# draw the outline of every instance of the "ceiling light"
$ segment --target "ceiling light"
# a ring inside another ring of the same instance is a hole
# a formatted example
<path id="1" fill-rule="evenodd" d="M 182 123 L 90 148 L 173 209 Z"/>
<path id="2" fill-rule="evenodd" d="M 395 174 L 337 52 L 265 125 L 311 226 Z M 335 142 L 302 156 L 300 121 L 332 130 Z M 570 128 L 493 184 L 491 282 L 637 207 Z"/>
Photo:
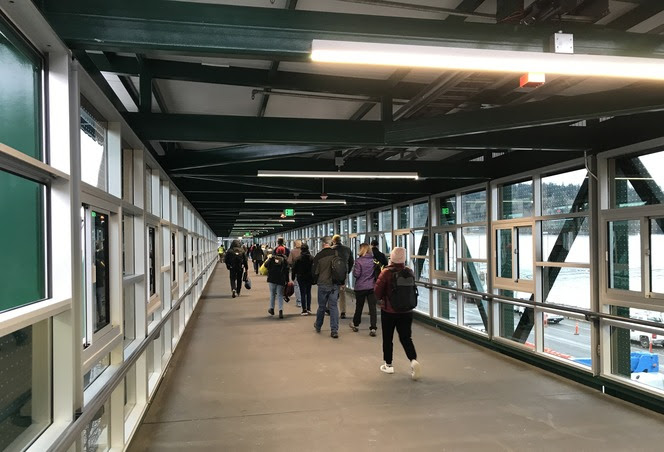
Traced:
<path id="1" fill-rule="evenodd" d="M 265 212 L 261 211 L 242 211 L 244 212 L 239 212 L 239 215 L 243 216 L 248 215 L 282 215 L 284 211 L 276 211 L 272 212 L 268 211 Z M 309 216 L 314 216 L 314 212 L 304 212 L 296 211 L 294 216 L 302 215 Z"/>
<path id="2" fill-rule="evenodd" d="M 271 204 L 342 204 L 346 205 L 346 200 L 340 199 L 327 200 L 317 199 L 303 199 L 300 198 L 296 199 L 245 199 L 244 203 L 249 203 L 260 204 L 264 203 Z"/>
<path id="3" fill-rule="evenodd" d="M 418 173 L 414 172 L 352 172 L 330 171 L 289 171 L 267 170 L 260 170 L 256 173 L 258 177 L 281 177 L 304 178 L 328 178 L 351 179 L 411 179 L 418 180 Z"/>
<path id="4" fill-rule="evenodd" d="M 521 73 L 530 72 L 577 76 L 595 76 L 659 80 L 664 80 L 664 60 L 660 59 L 602 55 L 570 54 L 501 50 L 445 47 L 417 45 L 372 43 L 319 40 L 313 40 L 311 57 L 313 61 L 320 62 L 371 65 L 397 66 L 478 71 L 509 72 Z"/>

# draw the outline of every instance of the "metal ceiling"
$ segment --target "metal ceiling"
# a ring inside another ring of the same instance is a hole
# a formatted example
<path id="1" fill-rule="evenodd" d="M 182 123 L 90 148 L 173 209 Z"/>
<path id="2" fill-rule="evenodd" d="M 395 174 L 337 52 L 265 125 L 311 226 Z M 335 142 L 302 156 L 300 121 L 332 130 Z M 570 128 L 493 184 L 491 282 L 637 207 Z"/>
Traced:
<path id="1" fill-rule="evenodd" d="M 657 0 L 435 0 L 341 0 L 149 1 L 45 0 L 38 2 L 45 16 L 116 107 L 217 234 L 227 236 L 243 211 L 276 210 L 274 205 L 244 205 L 245 197 L 317 197 L 323 188 L 319 180 L 258 179 L 258 169 L 336 170 L 335 158 L 343 157 L 343 170 L 371 171 L 419 171 L 419 181 L 324 181 L 328 196 L 346 198 L 346 206 L 306 206 L 316 215 L 296 217 L 298 226 L 455 188 L 574 158 L 584 151 L 591 153 L 660 136 L 664 105 L 662 84 L 574 77 L 552 77 L 538 89 L 519 88 L 518 76 L 492 72 L 467 72 L 323 65 L 307 61 L 312 39 L 347 39 L 380 42 L 440 44 L 477 48 L 548 51 L 550 36 L 559 29 L 574 34 L 576 53 L 664 58 L 664 2 Z"/>

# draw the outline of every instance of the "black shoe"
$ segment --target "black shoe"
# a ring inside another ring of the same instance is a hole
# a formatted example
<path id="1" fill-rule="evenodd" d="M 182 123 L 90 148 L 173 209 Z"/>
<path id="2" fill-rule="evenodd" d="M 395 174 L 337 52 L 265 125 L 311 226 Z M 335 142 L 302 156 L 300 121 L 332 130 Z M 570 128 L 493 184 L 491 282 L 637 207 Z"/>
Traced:
<path id="1" fill-rule="evenodd" d="M 320 333 L 321 331 L 322 330 L 318 327 L 317 326 L 315 321 L 314 324 L 314 328 L 317 333 Z"/>
<path id="2" fill-rule="evenodd" d="M 357 332 L 359 331 L 358 327 L 351 321 L 349 325 L 352 331 Z"/>
<path id="3" fill-rule="evenodd" d="M 345 312 L 341 312 L 340 317 L 341 319 L 345 319 L 346 318 L 346 314 Z"/>
<path id="4" fill-rule="evenodd" d="M 273 308 L 269 308 L 268 311 L 268 312 L 270 315 L 274 315 L 274 310 Z"/>
<path id="5" fill-rule="evenodd" d="M 331 333 L 331 337 L 336 339 L 337 338 L 339 337 L 338 332 L 334 331 L 332 332 Z"/>
<path id="6" fill-rule="evenodd" d="M 235 290 L 233 290 L 232 293 L 232 298 L 235 298 L 236 296 L 237 295 Z"/>
<path id="7" fill-rule="evenodd" d="M 279 318 L 282 319 L 284 318 L 283 313 L 283 311 L 281 310 L 279 310 Z"/>
<path id="8" fill-rule="evenodd" d="M 289 301 L 289 297 L 284 297 L 284 300 L 287 304 Z"/>

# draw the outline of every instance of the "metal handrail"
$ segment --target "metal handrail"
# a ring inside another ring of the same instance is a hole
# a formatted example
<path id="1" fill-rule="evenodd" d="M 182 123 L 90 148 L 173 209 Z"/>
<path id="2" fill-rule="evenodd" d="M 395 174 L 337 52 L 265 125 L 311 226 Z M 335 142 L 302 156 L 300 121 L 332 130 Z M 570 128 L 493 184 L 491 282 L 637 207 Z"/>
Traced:
<path id="1" fill-rule="evenodd" d="M 627 318 L 609 314 L 592 311 L 555 304 L 538 302 L 531 300 L 520 299 L 511 297 L 481 292 L 475 292 L 463 289 L 453 288 L 432 283 L 418 281 L 416 284 L 427 288 L 447 291 L 470 296 L 492 302 L 496 301 L 535 307 L 545 310 L 556 310 L 584 316 L 587 321 L 598 321 L 602 319 L 617 322 L 626 323 L 644 326 L 652 328 L 664 329 L 664 324 L 644 320 Z"/>
<path id="2" fill-rule="evenodd" d="M 50 452 L 66 452 L 77 439 L 82 431 L 93 418 L 98 411 L 109 399 L 116 388 L 123 380 L 128 372 L 152 341 L 156 339 L 158 334 L 160 334 L 164 325 L 179 308 L 186 296 L 189 295 L 194 287 L 202 277 L 204 272 L 218 262 L 215 257 L 207 266 L 203 272 L 191 283 L 189 287 L 175 303 L 164 317 L 160 320 L 158 324 L 143 340 L 130 356 L 122 363 L 104 386 L 92 399 L 86 406 L 84 411 L 66 428 L 47 450 Z"/>

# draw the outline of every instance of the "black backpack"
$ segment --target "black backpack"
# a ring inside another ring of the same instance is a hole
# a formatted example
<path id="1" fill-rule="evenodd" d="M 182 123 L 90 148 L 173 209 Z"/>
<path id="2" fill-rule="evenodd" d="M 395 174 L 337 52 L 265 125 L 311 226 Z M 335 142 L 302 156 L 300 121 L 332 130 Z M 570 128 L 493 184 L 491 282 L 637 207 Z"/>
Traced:
<path id="1" fill-rule="evenodd" d="M 333 284 L 340 285 L 345 284 L 347 273 L 348 275 L 347 263 L 339 254 L 337 250 L 335 250 L 335 254 L 332 258 L 331 265 L 331 276 Z"/>
<path id="2" fill-rule="evenodd" d="M 390 303 L 393 310 L 397 312 L 409 312 L 417 306 L 418 296 L 418 291 L 415 282 L 415 276 L 409 269 L 405 268 L 401 270 L 390 270 L 392 273 L 392 291 L 390 299 Z"/>
<path id="3" fill-rule="evenodd" d="M 231 260 L 231 268 L 236 269 L 240 269 L 243 265 L 243 254 L 242 252 L 238 250 L 233 250 L 234 254 Z"/>
<path id="4" fill-rule="evenodd" d="M 375 282 L 378 278 L 383 269 L 383 265 L 379 261 L 374 258 L 373 261 L 373 278 Z"/>

